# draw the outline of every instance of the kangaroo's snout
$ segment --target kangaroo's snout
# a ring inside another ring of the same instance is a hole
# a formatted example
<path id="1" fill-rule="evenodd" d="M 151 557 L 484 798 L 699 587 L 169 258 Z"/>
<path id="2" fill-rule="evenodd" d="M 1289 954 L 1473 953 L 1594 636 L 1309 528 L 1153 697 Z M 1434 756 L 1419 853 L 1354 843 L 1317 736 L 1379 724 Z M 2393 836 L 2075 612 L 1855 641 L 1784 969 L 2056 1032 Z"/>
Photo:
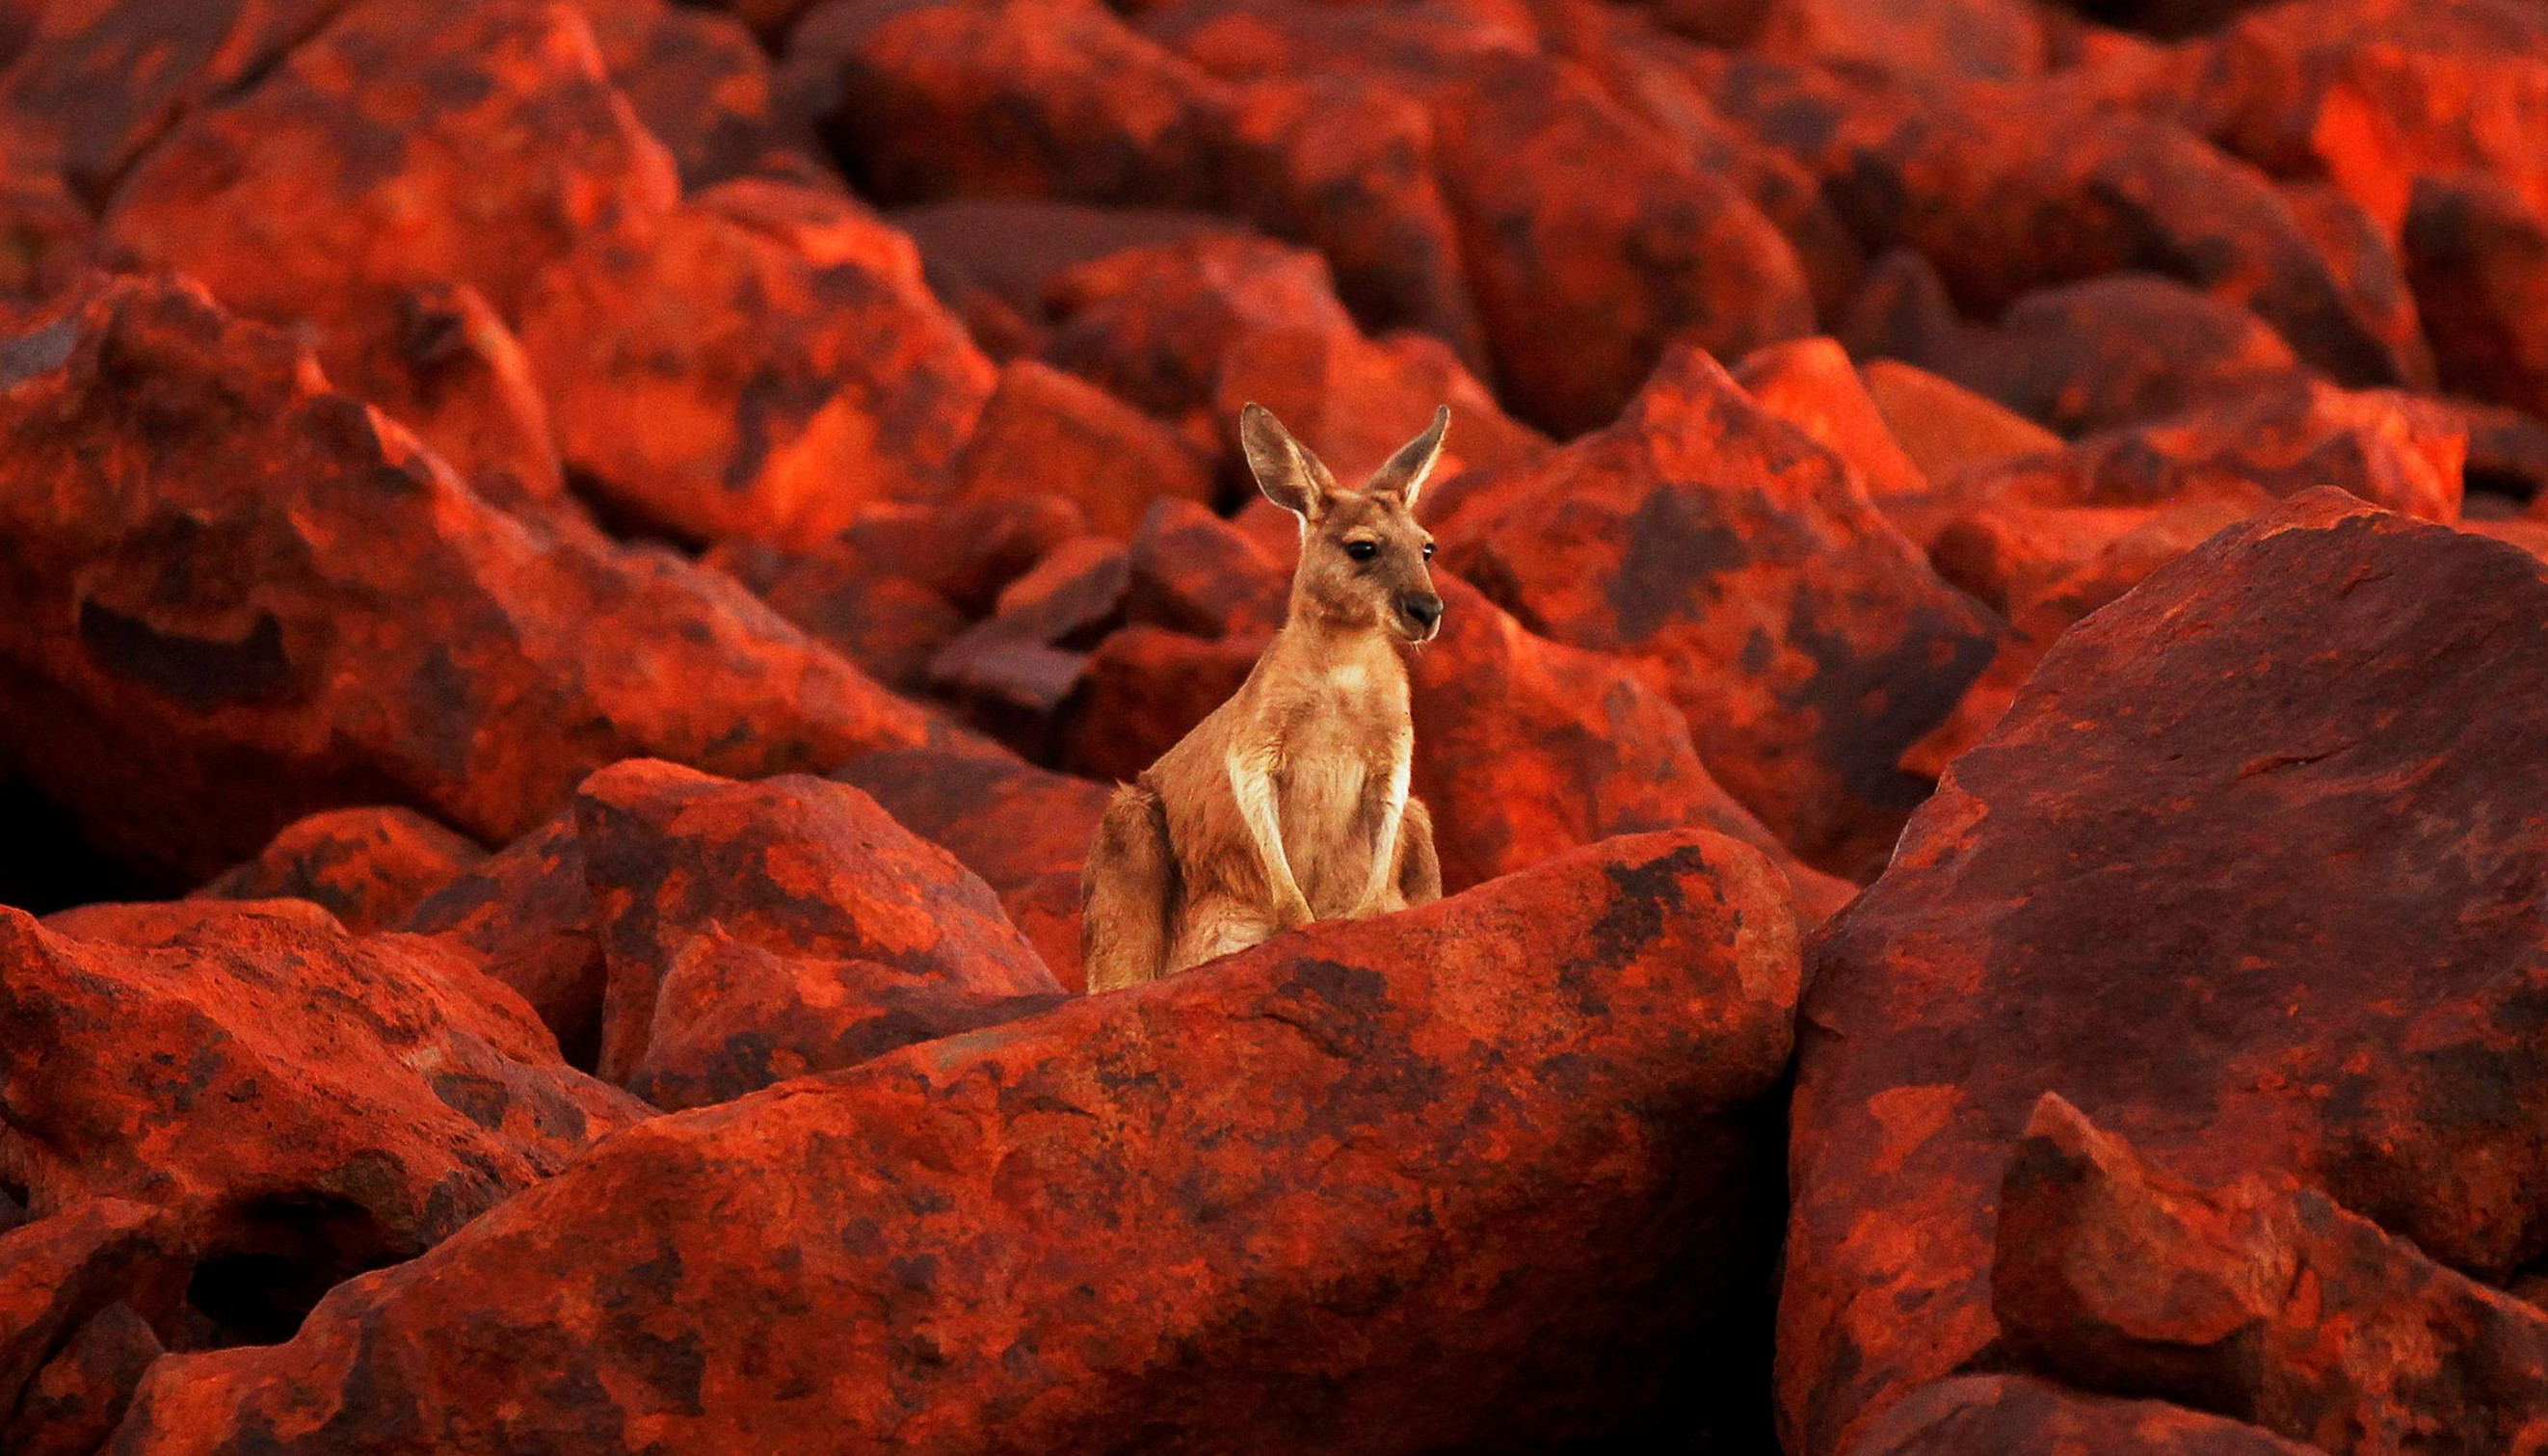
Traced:
<path id="1" fill-rule="evenodd" d="M 1428 592 L 1404 595 L 1400 602 L 1400 612 L 1417 631 L 1418 640 L 1429 638 L 1435 631 L 1444 612 L 1444 602 L 1438 594 Z"/>

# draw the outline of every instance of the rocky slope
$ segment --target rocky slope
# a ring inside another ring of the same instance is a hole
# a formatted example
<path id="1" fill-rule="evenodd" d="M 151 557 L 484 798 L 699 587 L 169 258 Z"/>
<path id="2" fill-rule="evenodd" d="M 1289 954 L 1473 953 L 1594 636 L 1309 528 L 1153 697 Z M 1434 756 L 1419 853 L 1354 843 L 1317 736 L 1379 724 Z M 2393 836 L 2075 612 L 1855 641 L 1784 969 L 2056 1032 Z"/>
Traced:
<path id="1" fill-rule="evenodd" d="M 476 1452 L 1883 1456 L 2523 1452 L 2548 1436 L 2548 11 L 2499 0 L 0 0 L 0 1451 L 35 1456 Z M 1392 918 L 1316 925 L 1149 988 L 1079 996 L 1078 872 L 1105 798 L 1233 690 L 1281 620 L 1298 535 L 1249 484 L 1232 427 L 1252 400 L 1354 474 L 1451 407 L 1449 447 L 1423 504 L 1448 620 L 1410 663 L 1417 761 L 1450 898 Z"/>

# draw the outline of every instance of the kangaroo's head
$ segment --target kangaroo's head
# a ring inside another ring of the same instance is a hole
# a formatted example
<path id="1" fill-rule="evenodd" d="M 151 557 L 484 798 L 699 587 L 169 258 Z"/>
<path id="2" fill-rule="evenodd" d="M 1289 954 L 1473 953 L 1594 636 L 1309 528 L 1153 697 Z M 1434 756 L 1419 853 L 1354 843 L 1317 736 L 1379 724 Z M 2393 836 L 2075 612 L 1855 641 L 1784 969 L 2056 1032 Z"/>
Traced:
<path id="1" fill-rule="evenodd" d="M 1416 500 L 1439 455 L 1449 420 L 1448 407 L 1438 409 L 1430 426 L 1395 454 L 1358 489 L 1341 489 L 1323 464 L 1267 410 L 1251 402 L 1241 410 L 1240 435 L 1250 469 L 1266 496 L 1302 518 L 1302 549 L 1291 594 L 1293 620 L 1314 619 L 1328 628 L 1386 630 L 1412 644 L 1429 640 L 1438 630 L 1444 603 L 1434 591 L 1426 564 L 1434 551 L 1431 537 L 1412 517 Z"/>

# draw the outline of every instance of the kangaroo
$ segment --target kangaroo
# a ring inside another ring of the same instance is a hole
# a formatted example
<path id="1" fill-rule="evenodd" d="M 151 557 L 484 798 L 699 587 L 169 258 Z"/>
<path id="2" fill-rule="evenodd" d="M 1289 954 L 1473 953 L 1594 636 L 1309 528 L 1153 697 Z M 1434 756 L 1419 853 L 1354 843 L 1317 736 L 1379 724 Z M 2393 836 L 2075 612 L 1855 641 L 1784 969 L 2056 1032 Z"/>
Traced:
<path id="1" fill-rule="evenodd" d="M 1448 430 L 1448 407 L 1357 490 L 1341 490 L 1325 466 L 1261 406 L 1243 408 L 1239 431 L 1246 461 L 1264 495 L 1300 517 L 1301 549 L 1285 620 L 1239 689 L 1132 783 L 1119 786 L 1101 821 L 1082 874 L 1082 949 L 1090 993 L 1152 981 L 1320 918 L 1369 916 L 1440 898 L 1440 876 L 1426 808 L 1408 792 L 1413 742 L 1408 671 L 1400 652 L 1432 640 L 1445 609 L 1426 569 L 1434 544 L 1411 514 Z"/>

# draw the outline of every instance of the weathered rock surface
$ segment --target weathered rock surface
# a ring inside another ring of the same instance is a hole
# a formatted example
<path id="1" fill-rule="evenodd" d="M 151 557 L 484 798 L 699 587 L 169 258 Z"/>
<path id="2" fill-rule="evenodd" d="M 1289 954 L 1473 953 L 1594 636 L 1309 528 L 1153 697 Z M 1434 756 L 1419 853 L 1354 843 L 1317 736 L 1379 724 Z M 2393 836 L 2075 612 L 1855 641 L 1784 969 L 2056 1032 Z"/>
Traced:
<path id="1" fill-rule="evenodd" d="M 352 808 L 316 813 L 287 826 L 253 859 L 231 868 L 194 891 L 191 898 L 224 900 L 304 899 L 319 905 L 357 935 L 395 928 L 426 897 L 486 860 L 486 852 L 475 843 L 424 816 L 404 808 Z"/>
<path id="2" fill-rule="evenodd" d="M 1030 942 L 1064 990 L 1084 989 L 1079 962 L 1080 869 L 1111 791 L 1106 783 L 1042 770 L 995 748 L 952 745 L 910 750 L 890 750 L 853 760 L 830 776 L 864 791 L 908 830 L 948 851 L 997 894 L 1008 918 Z"/>
<path id="3" fill-rule="evenodd" d="M 57 4 L 46 2 L 0 79 L 0 110 L 18 146 L 33 150 L 58 168 L 78 195 L 94 205 L 143 152 L 181 119 L 273 64 L 288 47 L 342 7 L 344 0 L 212 0 L 183 7 L 89 3 Z"/>
<path id="4" fill-rule="evenodd" d="M 1054 494 L 1076 502 L 1089 526 L 1099 533 L 1130 538 L 1155 500 L 1172 499 L 1209 504 L 1216 492 L 1212 459 L 1171 428 L 1087 383 L 1036 360 L 1023 360 L 1005 366 L 954 472 L 954 500 L 964 500 Z"/>
<path id="5" fill-rule="evenodd" d="M 679 195 L 673 162 L 609 83 L 590 28 L 574 6 L 542 0 L 491 0 L 455 11 L 432 0 L 358 0 L 282 57 L 273 72 L 235 98 L 194 111 L 131 169 L 104 215 L 101 240 L 123 257 L 191 275 L 237 313 L 302 329 L 333 377 L 359 389 L 359 364 L 378 340 L 397 336 L 399 295 L 424 285 L 467 283 L 504 318 L 515 321 L 538 272 L 588 237 L 640 228 L 671 208 Z"/>
<path id="6" fill-rule="evenodd" d="M 2006 464 L 1969 489 L 1991 498 L 2048 504 L 2140 505 L 2264 490 L 2277 498 L 2331 485 L 2372 502 L 2438 522 L 2456 521 L 2461 505 L 2467 430 L 2451 410 L 2396 390 L 2352 392 L 2305 381 L 2207 406 L 2144 426 L 2100 432 L 2055 455 L 2028 457 Z"/>
<path id="7" fill-rule="evenodd" d="M 994 389 L 996 370 L 929 291 L 913 244 L 855 200 L 781 181 L 743 179 L 704 191 L 648 230 L 598 234 L 541 279 L 525 304 L 524 345 L 539 373 L 567 462 L 608 505 L 640 524 L 696 542 L 739 536 L 806 546 L 841 530 L 871 501 L 937 501 L 954 492 L 953 465 Z"/>
<path id="8" fill-rule="evenodd" d="M 851 1065 L 899 1046 L 1043 1009 L 1060 990 L 988 888 L 943 850 L 919 840 L 857 788 L 794 774 L 739 784 L 656 761 L 630 761 L 599 772 L 578 788 L 571 812 L 418 907 L 410 928 L 453 941 L 537 1007 L 572 1055 L 661 1107 L 726 1101 L 790 1076 Z"/>
<path id="9" fill-rule="evenodd" d="M 2539 1196 L 2548 1168 L 2528 1134 L 2548 1096 L 2531 1052 L 2542 950 L 2534 908 L 2548 880 L 2540 808 L 2506 788 L 2548 758 L 2548 733 L 2525 707 L 2548 665 L 2548 567 L 2523 553 L 2316 491 L 2178 559 L 2058 641 L 1988 739 L 1956 761 L 1910 825 L 1884 878 L 1826 927 L 1802 1014 L 1779 1379 L 1788 1450 L 1845 1451 L 1884 1408 L 1950 1372 L 2000 1335 L 1989 1306 L 1994 1188 L 2036 1098 L 2050 1089 L 2190 1179 L 2222 1183 L 2254 1171 L 2297 1175 L 2453 1269 L 2497 1280 L 2548 1248 Z"/>
<path id="10" fill-rule="evenodd" d="M 1700 756 L 1717 779 L 1810 864 L 1852 877 L 1871 876 L 1924 789 L 1895 767 L 1902 749 L 1936 724 L 1989 658 L 2001 629 L 1981 607 L 1938 579 L 1916 548 L 1887 523 L 1839 458 L 1752 402 L 1706 355 L 1689 349 L 1670 358 L 1618 422 L 1519 469 L 1471 475 L 1447 485 L 1432 512 L 1448 565 L 1535 631 L 1565 643 L 1633 657 L 1686 716 Z"/>
<path id="11" fill-rule="evenodd" d="M 115 939 L 86 939 L 78 919 L 48 930 L 19 912 L 0 910 L 0 1106 L 8 1113 L 0 1165 L 40 1221 L 94 1200 L 125 1200 L 166 1213 L 178 1283 L 219 1343 L 283 1339 L 323 1291 L 358 1272 L 411 1257 L 646 1111 L 630 1097 L 568 1068 L 522 1002 L 449 952 L 416 937 L 355 938 L 317 910 L 203 904 L 154 924 L 91 920 Z M 127 1294 L 121 1291 L 79 1312 L 80 1320 Z M 168 1313 L 134 1293 L 145 1315 Z"/>
<path id="12" fill-rule="evenodd" d="M 2101 1131 L 2055 1093 L 2047 1093 L 2032 1115 L 2003 1181 L 1992 1282 L 1994 1315 L 2012 1353 L 2091 1388 L 2160 1395 L 2231 1415 L 2339 1456 L 2360 1452 L 2501 1452 L 2520 1449 L 2548 1425 L 2548 1313 L 2441 1266 L 2317 1192 L 2251 1177 L 2227 1187 L 2196 1188 L 2145 1162 L 2124 1139 Z"/>
<path id="13" fill-rule="evenodd" d="M 647 754 L 740 775 L 828 768 L 862 751 L 924 741 L 923 715 L 786 626 L 727 579 L 671 558 L 542 529 L 487 505 L 404 430 L 323 381 L 308 355 L 272 329 L 230 318 L 188 284 L 127 278 L 67 300 L 6 346 L 10 384 L 0 395 L 5 459 L 0 689 L 19 709 L 0 719 L 0 748 L 112 854 L 181 888 L 247 859 L 293 819 L 344 804 L 406 804 L 487 844 L 505 842 L 544 819 L 593 768 Z"/>
<path id="14" fill-rule="evenodd" d="M 2307 1456 L 2314 1448 L 2284 1440 L 2258 1427 L 2156 1401 L 2091 1397 L 2029 1376 L 1962 1376 L 1933 1384 L 1887 1411 L 1851 1450 L 1853 1456 L 2007 1456 L 2055 1451 L 2071 1456 Z"/>
<path id="15" fill-rule="evenodd" d="M 685 1450 L 777 1453 L 887 1443 L 908 1451 L 1076 1452 L 1115 1449 L 1136 1428 L 1197 1451 L 1286 1451 L 1343 1440 L 1372 1453 L 1689 1433 L 1681 1416 L 1739 1424 L 1743 1367 L 1759 1336 L 1725 1326 L 1771 1247 L 1760 1222 L 1777 1135 L 1760 1108 L 1785 1062 L 1798 954 L 1781 887 L 1757 853 L 1705 833 L 1617 840 L 1403 916 L 1316 927 L 1183 976 L 631 1132 L 423 1260 L 341 1291 L 285 1347 L 169 1359 L 155 1367 L 119 1438 L 121 1456 L 228 1449 L 391 1451 L 640 1437 Z"/>

